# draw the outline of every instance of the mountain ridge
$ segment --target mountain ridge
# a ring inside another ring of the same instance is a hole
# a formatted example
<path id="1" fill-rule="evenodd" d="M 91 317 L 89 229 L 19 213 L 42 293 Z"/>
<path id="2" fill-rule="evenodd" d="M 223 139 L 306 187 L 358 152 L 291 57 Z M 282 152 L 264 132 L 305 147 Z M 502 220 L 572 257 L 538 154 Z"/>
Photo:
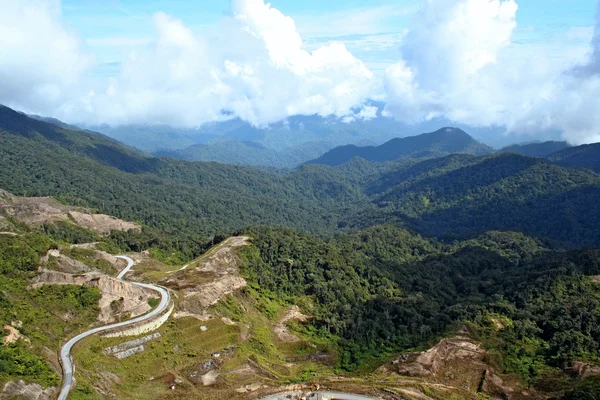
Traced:
<path id="1" fill-rule="evenodd" d="M 461 153 L 477 155 L 483 155 L 493 153 L 494 149 L 477 141 L 461 129 L 448 127 L 444 127 L 432 132 L 419 135 L 392 139 L 378 146 L 357 147 L 353 145 L 341 146 L 333 149 L 316 159 L 310 161 L 305 164 L 321 164 L 335 166 L 346 162 L 355 157 L 361 157 L 369 161 L 382 162 L 391 161 L 403 158 L 414 158 L 419 159 L 434 158 L 455 153 Z"/>

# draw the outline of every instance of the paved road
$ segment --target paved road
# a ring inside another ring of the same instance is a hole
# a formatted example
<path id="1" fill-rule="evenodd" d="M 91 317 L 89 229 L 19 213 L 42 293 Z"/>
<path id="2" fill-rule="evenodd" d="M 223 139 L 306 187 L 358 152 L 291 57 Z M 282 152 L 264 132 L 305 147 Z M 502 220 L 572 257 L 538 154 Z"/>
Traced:
<path id="1" fill-rule="evenodd" d="M 63 371 L 63 379 L 61 391 L 57 400 L 66 400 L 68 395 L 72 388 L 73 382 L 74 366 L 71 355 L 71 351 L 74 345 L 85 338 L 96 333 L 141 322 L 149 319 L 164 311 L 168 307 L 170 300 L 170 294 L 166 289 L 153 285 L 135 282 L 131 282 L 132 284 L 159 292 L 161 296 L 161 300 L 158 306 L 146 314 L 137 317 L 130 320 L 95 328 L 82 333 L 72 338 L 61 348 L 60 355 Z M 126 260 L 128 264 L 126 268 L 118 274 L 117 279 L 122 279 L 124 275 L 128 272 L 134 264 L 134 260 L 126 256 L 117 256 L 117 258 Z"/>
<path id="2" fill-rule="evenodd" d="M 317 391 L 319 392 L 313 392 L 306 396 L 307 400 L 314 400 L 324 398 L 328 399 L 351 400 L 375 400 L 372 398 L 359 395 L 336 392 Z M 294 395 L 298 396 L 301 395 L 301 392 L 287 392 L 261 399 L 262 400 L 272 400 L 289 399 L 285 396 L 291 395 L 292 399 Z M 323 396 L 318 398 L 318 395 Z"/>

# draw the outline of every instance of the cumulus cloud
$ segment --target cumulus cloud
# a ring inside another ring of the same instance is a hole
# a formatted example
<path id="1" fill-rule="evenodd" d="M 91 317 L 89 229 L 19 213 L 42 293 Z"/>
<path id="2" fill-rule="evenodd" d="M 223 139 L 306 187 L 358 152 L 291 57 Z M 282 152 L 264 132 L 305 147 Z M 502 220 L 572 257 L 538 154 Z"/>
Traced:
<path id="1" fill-rule="evenodd" d="M 82 51 L 78 38 L 62 26 L 59 1 L 21 0 L 0 0 L 0 103 L 27 110 L 47 110 L 67 100 L 83 74 L 92 61 L 91 57 Z"/>
<path id="2" fill-rule="evenodd" d="M 556 128 L 562 132 L 565 139 L 574 144 L 579 144 L 600 142 L 600 5 L 599 1 L 589 59 L 584 63 L 564 71 L 555 80 L 548 84 L 545 95 L 531 106 L 529 110 L 518 117 L 514 124 L 517 129 L 523 126 L 542 126 Z"/>
<path id="3" fill-rule="evenodd" d="M 336 115 L 347 121 L 376 118 L 377 108 L 365 105 L 368 98 L 386 100 L 386 108 L 382 114 L 413 123 L 440 117 L 466 125 L 506 127 L 508 131 L 534 134 L 546 130 L 559 130 L 572 144 L 600 141 L 600 14 L 597 19 L 591 46 L 584 51 L 570 48 L 562 49 L 568 56 L 556 59 L 545 44 L 514 46 L 510 42 L 516 30 L 517 0 L 425 0 L 410 29 L 402 35 L 398 60 L 387 68 L 382 82 L 340 42 L 305 46 L 294 21 L 263 0 L 231 0 L 231 13 L 200 35 L 175 17 L 159 12 L 152 17 L 154 38 L 134 41 L 139 46 L 121 62 L 118 73 L 109 79 L 88 73 L 94 59 L 76 35 L 63 25 L 59 0 L 0 0 L 0 103 L 30 112 L 54 116 L 69 122 L 84 124 L 115 124 L 150 123 L 192 127 L 206 122 L 238 117 L 257 125 L 265 125 L 293 115 Z M 131 43 L 127 38 L 88 40 L 95 44 Z M 590 35 L 589 30 L 579 29 L 577 36 Z"/>
<path id="4" fill-rule="evenodd" d="M 146 123 L 168 124 L 178 126 L 197 126 L 203 123 L 236 116 L 257 125 L 265 125 L 296 114 L 345 115 L 351 113 L 352 108 L 363 103 L 372 92 L 374 77 L 371 71 L 348 51 L 343 44 L 334 42 L 326 44 L 310 52 L 306 50 L 293 20 L 262 0 L 231 0 L 231 16 L 225 17 L 209 32 L 199 36 L 180 20 L 158 11 L 153 17 L 155 37 L 148 45 L 131 53 L 122 63 L 119 74 L 107 82 L 82 82 L 83 90 L 70 92 L 72 98 L 65 100 L 59 109 L 43 109 L 56 116 L 75 123 L 108 123 L 113 124 Z M 59 16 L 42 7 L 39 12 L 59 30 L 60 25 Z M 79 76 L 68 71 L 57 71 L 57 76 L 51 76 L 47 81 L 59 81 L 68 75 Z M 73 51 L 68 60 L 79 57 L 72 44 Z M 28 41 L 35 41 L 40 33 L 36 32 Z M 56 37 L 55 32 L 49 32 L 46 37 Z M 49 60 L 44 60 L 38 65 L 48 65 Z M 31 93 L 23 92 L 22 97 L 27 98 Z"/>
<path id="5" fill-rule="evenodd" d="M 597 22 L 590 59 L 582 65 L 575 65 L 581 57 L 577 55 L 557 60 L 551 57 L 546 47 L 529 47 L 526 54 L 518 53 L 511 44 L 511 38 L 516 27 L 517 3 L 513 0 L 427 0 L 401 45 L 401 59 L 386 69 L 385 84 L 388 102 L 385 112 L 405 121 L 416 122 L 441 117 L 460 123 L 481 126 L 504 126 L 508 132 L 536 134 L 547 130 L 559 130 L 565 139 L 575 144 L 600 141 L 600 99 L 597 95 L 600 85 L 600 29 Z"/>
<path id="6" fill-rule="evenodd" d="M 401 118 L 412 122 L 443 116 L 459 122 L 486 124 L 496 123 L 503 111 L 490 105 L 486 96 L 479 96 L 484 91 L 493 96 L 496 83 L 490 73 L 494 69 L 500 50 L 508 44 L 516 23 L 517 4 L 512 0 L 428 0 L 422 10 L 418 13 L 411 29 L 401 44 L 401 60 L 387 69 L 385 83 L 389 99 L 387 111 Z"/>

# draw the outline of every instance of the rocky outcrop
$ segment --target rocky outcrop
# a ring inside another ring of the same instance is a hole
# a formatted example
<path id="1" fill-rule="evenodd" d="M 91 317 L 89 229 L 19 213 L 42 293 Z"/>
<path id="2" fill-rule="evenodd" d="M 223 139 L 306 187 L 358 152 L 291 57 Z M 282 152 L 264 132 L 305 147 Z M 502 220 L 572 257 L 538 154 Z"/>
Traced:
<path id="1" fill-rule="evenodd" d="M 54 395 L 57 389 L 51 388 L 44 389 L 40 384 L 27 384 L 23 381 L 11 381 L 6 383 L 0 395 L 0 400 L 18 399 L 23 400 L 50 400 Z"/>
<path id="2" fill-rule="evenodd" d="M 568 373 L 584 378 L 595 375 L 600 375 L 600 366 L 594 365 L 584 362 L 574 362 L 562 368 Z"/>
<path id="3" fill-rule="evenodd" d="M 520 386 L 520 380 L 516 377 L 506 376 L 500 377 L 491 366 L 486 363 L 486 352 L 480 344 L 475 342 L 465 335 L 444 339 L 430 349 L 424 352 L 404 354 L 392 362 L 392 366 L 381 368 L 395 370 L 398 374 L 422 379 L 426 382 L 460 389 L 472 394 L 483 392 L 495 399 L 517 400 L 526 399 L 536 399 L 537 397 Z"/>
<path id="4" fill-rule="evenodd" d="M 100 314 L 99 312 L 98 320 L 103 323 L 111 323 L 119 318 L 126 319 L 147 313 L 151 309 L 148 300 L 157 296 L 154 292 L 126 281 L 119 280 L 98 272 L 93 272 L 77 275 L 47 270 L 42 270 L 40 274 L 33 279 L 31 287 L 34 288 L 49 284 L 70 285 L 82 285 L 96 287 L 100 289 L 102 296 L 99 302 Z"/>
<path id="5" fill-rule="evenodd" d="M 442 367 L 453 361 L 464 361 L 470 363 L 483 361 L 485 353 L 481 346 L 465 339 L 457 339 L 445 339 L 441 341 L 435 346 L 428 350 L 419 354 L 413 359 L 408 362 L 399 363 L 398 371 L 401 375 L 405 375 L 415 377 L 426 377 L 439 372 Z"/>

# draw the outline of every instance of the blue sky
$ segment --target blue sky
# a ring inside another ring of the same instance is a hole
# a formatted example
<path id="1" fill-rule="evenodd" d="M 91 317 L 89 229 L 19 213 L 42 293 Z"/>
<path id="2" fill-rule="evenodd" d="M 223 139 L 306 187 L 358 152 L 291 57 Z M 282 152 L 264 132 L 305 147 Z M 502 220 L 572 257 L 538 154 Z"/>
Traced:
<path id="1" fill-rule="evenodd" d="M 424 2 L 420 0 L 357 0 L 345 1 L 329 0 L 272 0 L 271 5 L 293 18 L 307 48 L 310 49 L 324 42 L 335 40 L 344 42 L 351 51 L 370 66 L 372 70 L 381 73 L 385 66 L 397 59 L 397 45 L 404 30 L 410 27 L 411 17 Z M 78 33 L 98 57 L 99 61 L 112 64 L 98 67 L 98 72 L 109 75 L 118 72 L 118 63 L 130 49 L 145 45 L 152 40 L 154 33 L 152 17 L 155 12 L 162 11 L 179 19 L 199 34 L 230 12 L 230 0 L 193 1 L 183 0 L 63 0 L 63 21 Z M 513 45 L 537 43 L 552 43 L 557 57 L 562 55 L 563 47 L 589 42 L 592 35 L 597 0 L 520 0 L 516 19 L 518 26 L 513 37 Z"/>
<path id="2" fill-rule="evenodd" d="M 75 124 L 165 124 L 190 128 L 236 116 L 260 127 L 296 114 L 334 116 L 343 121 L 374 118 L 376 114 L 368 100 L 384 101 L 384 115 L 414 124 L 435 118 L 477 127 L 497 127 L 530 141 L 550 130 L 574 144 L 600 141 L 600 15 L 596 12 L 600 0 L 271 0 L 113 0 L 0 0 L 0 103 L 31 113 L 49 115 Z"/>

